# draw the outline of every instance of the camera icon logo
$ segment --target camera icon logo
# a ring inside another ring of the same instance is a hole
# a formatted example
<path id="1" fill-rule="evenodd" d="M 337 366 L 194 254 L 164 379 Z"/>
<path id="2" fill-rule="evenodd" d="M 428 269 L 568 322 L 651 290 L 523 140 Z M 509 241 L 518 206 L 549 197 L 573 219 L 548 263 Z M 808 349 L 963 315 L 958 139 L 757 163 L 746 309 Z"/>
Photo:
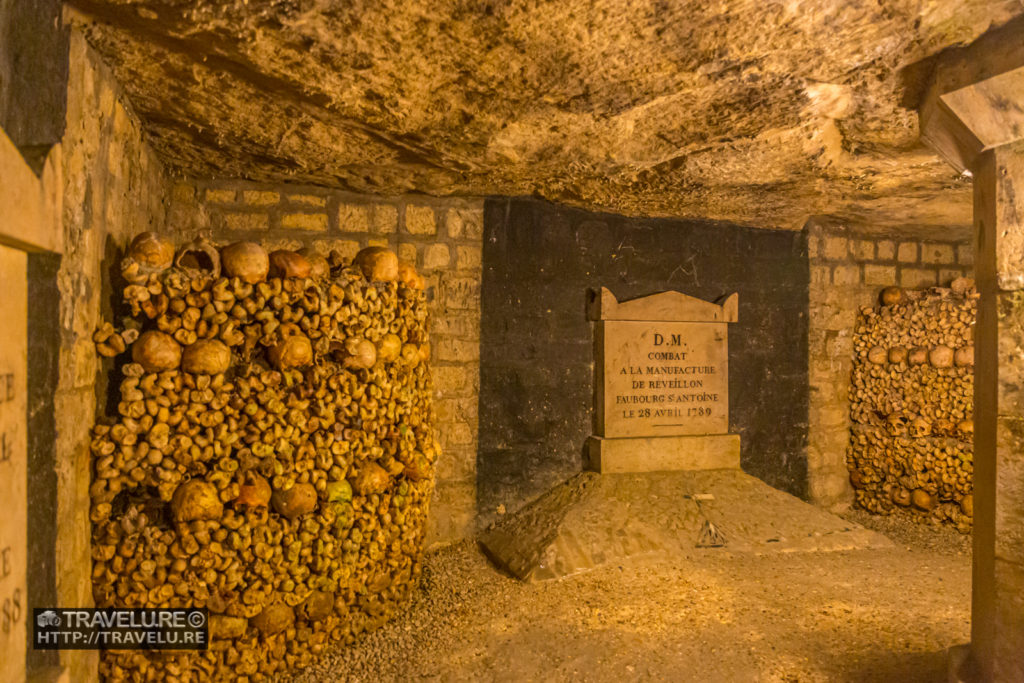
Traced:
<path id="1" fill-rule="evenodd" d="M 59 616 L 53 610 L 46 610 L 38 615 L 37 619 L 37 623 L 40 628 L 44 628 L 54 626 L 60 626 L 61 620 Z"/>

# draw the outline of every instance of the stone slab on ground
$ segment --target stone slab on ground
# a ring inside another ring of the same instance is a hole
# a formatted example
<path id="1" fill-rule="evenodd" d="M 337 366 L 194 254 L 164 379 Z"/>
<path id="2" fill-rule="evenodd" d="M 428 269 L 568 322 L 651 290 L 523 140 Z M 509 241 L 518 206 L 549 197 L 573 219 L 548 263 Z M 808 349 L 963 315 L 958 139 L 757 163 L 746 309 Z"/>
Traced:
<path id="1" fill-rule="evenodd" d="M 610 474 L 582 473 L 556 487 L 483 533 L 479 541 L 490 558 L 509 573 L 525 581 L 547 580 L 583 572 L 605 564 L 647 555 L 691 557 L 703 553 L 744 553 L 765 554 L 808 551 L 829 551 L 892 547 L 891 541 L 882 535 L 842 519 L 773 488 L 740 470 L 716 470 Z M 724 536 L 727 544 L 721 548 L 696 548 L 705 521 L 710 521 Z"/>

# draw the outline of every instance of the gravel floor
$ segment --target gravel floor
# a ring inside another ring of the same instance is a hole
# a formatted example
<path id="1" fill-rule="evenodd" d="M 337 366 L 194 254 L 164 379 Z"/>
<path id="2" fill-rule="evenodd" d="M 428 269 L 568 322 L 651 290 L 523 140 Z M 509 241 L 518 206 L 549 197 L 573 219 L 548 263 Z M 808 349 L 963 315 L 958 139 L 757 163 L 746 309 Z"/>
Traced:
<path id="1" fill-rule="evenodd" d="M 908 549 L 947 555 L 970 556 L 972 551 L 972 535 L 961 533 L 951 526 L 920 521 L 909 513 L 897 512 L 891 515 L 875 515 L 859 509 L 853 509 L 839 515 L 847 520 L 886 535 L 897 544 Z"/>
<path id="2" fill-rule="evenodd" d="M 897 549 L 751 556 L 714 549 L 684 564 L 647 559 L 550 582 L 522 584 L 497 572 L 471 542 L 433 552 L 426 558 L 422 588 L 399 617 L 352 647 L 332 650 L 320 664 L 296 675 L 293 681 L 633 681 L 945 681 L 945 648 L 969 640 L 970 537 L 949 537 L 944 530 L 889 518 L 864 520 L 855 512 L 849 518 L 892 536 Z"/>

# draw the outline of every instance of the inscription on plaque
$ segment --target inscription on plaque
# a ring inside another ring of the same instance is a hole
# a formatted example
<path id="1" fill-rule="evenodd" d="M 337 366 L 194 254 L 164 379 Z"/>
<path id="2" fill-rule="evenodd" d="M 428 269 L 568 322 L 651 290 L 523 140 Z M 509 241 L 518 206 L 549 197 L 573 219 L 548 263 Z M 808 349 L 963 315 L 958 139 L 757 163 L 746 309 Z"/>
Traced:
<path id="1" fill-rule="evenodd" d="M 26 394 L 27 362 L 27 287 L 26 256 L 24 252 L 0 246 L 0 289 L 4 294 L 0 304 L 0 317 L 4 321 L 0 329 L 0 497 L 7 511 L 0 518 L 0 681 L 24 681 L 26 642 L 27 581 L 27 420 Z"/>
<path id="2" fill-rule="evenodd" d="M 724 433 L 728 430 L 728 359 L 726 345 L 726 324 L 615 321 L 603 323 L 598 335 L 603 337 L 604 362 L 601 369 L 604 399 L 603 410 L 598 425 L 599 434 L 605 437 L 686 435 Z"/>
<path id="3" fill-rule="evenodd" d="M 728 324 L 738 320 L 738 298 L 734 293 L 719 305 L 672 291 L 624 302 L 617 301 L 610 291 L 604 288 L 590 298 L 588 315 L 595 323 L 595 432 L 586 445 L 590 467 L 602 472 L 637 472 L 663 470 L 729 468 L 739 467 L 739 436 L 728 433 Z"/>

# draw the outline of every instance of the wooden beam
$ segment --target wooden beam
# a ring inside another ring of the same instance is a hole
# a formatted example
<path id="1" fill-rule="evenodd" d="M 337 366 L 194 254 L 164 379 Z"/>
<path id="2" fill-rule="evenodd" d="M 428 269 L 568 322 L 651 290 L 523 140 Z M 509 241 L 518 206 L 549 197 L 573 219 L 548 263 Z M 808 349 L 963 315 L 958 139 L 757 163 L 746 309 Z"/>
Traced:
<path id="1" fill-rule="evenodd" d="M 988 32 L 970 45 L 947 50 L 937 56 L 930 83 L 919 107 L 919 127 L 922 141 L 960 172 L 970 170 L 981 152 L 1024 139 L 1024 111 L 1020 108 L 1024 99 L 1024 16 Z"/>

